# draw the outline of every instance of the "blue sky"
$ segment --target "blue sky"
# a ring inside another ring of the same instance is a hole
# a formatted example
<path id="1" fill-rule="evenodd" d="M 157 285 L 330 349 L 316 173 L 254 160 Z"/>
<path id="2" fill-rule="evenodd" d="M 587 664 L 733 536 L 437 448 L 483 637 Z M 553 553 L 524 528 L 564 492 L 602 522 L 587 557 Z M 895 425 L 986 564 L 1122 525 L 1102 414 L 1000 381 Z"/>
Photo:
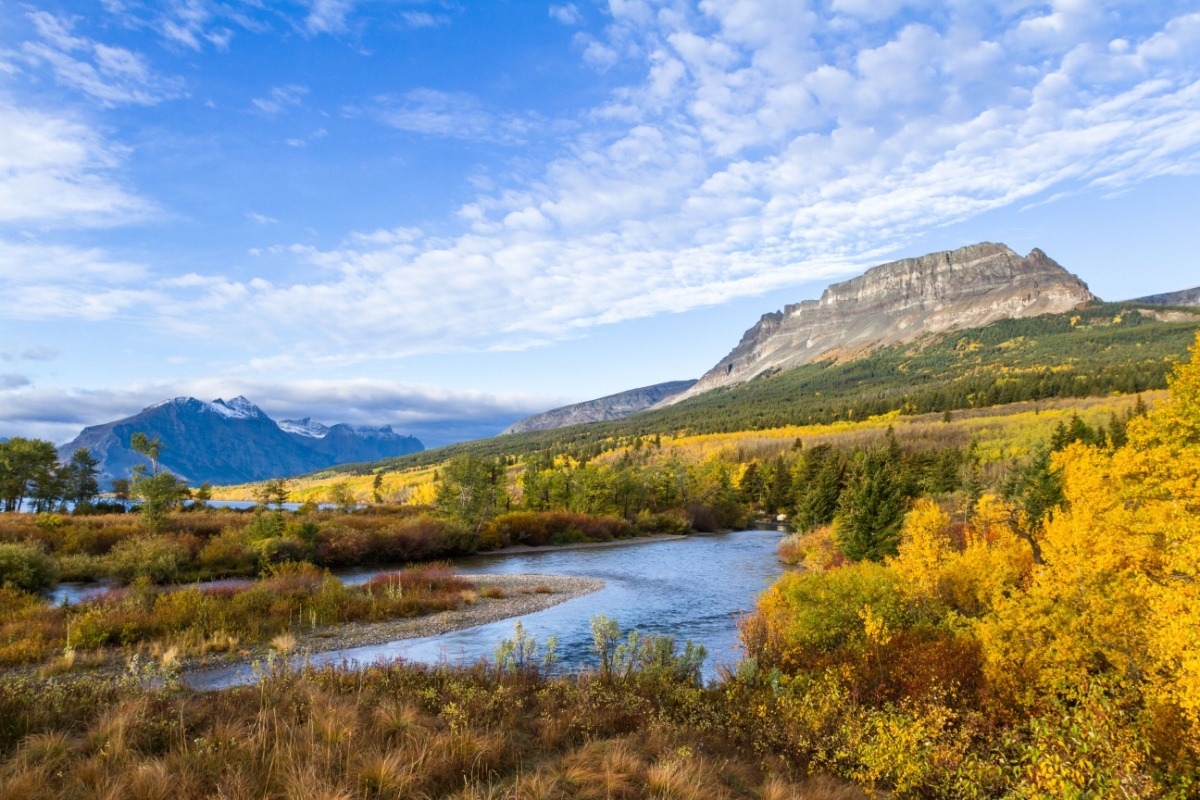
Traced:
<path id="1" fill-rule="evenodd" d="M 166 397 L 247 395 L 276 417 L 310 415 L 327 422 L 389 423 L 432 442 L 487 433 L 524 413 L 664 380 L 697 377 L 725 354 L 760 314 L 818 294 L 825 284 L 886 260 L 988 240 L 1045 250 L 1105 298 L 1118 299 L 1200 285 L 1200 2 L 797 0 L 431 2 L 392 0 L 0 2 L 0 434 L 69 439 L 81 426 L 120 417 Z"/>

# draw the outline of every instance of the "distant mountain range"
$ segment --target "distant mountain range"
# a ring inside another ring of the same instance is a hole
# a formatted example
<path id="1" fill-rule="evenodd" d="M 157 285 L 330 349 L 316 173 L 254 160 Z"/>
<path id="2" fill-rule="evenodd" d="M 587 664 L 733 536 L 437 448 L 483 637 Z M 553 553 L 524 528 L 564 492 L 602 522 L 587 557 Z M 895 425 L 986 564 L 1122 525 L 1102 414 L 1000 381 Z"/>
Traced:
<path id="1" fill-rule="evenodd" d="M 555 429 L 569 425 L 621 419 L 687 390 L 695 384 L 695 380 L 668 382 L 626 391 L 593 400 L 561 407 L 524 418 L 505 429 L 502 434 L 508 434 Z"/>
<path id="2" fill-rule="evenodd" d="M 1167 306 L 1200 306 L 1200 287 L 1175 292 L 1153 295 L 1139 298 L 1133 302 Z"/>
<path id="3" fill-rule="evenodd" d="M 131 437 L 136 431 L 162 440 L 161 465 L 190 483 L 234 484 L 304 474 L 340 464 L 373 461 L 421 451 L 425 446 L 416 438 L 395 433 L 390 427 L 356 427 L 344 424 L 327 426 L 309 419 L 275 421 L 247 399 L 240 396 L 228 401 L 218 399 L 208 403 L 191 397 L 180 397 L 147 407 L 132 417 L 86 428 L 74 440 L 58 449 L 64 459 L 80 447 L 87 447 L 99 461 L 103 479 L 128 478 L 134 466 L 148 463 L 145 457 L 130 450 Z"/>

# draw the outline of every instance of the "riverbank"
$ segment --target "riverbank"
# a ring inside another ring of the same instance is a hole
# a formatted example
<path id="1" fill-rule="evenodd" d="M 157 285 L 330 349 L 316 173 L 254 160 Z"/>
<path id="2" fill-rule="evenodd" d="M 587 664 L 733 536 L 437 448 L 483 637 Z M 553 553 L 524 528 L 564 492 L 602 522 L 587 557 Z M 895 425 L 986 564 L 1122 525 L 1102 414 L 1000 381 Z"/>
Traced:
<path id="1" fill-rule="evenodd" d="M 321 653 L 439 635 L 534 613 L 602 589 L 605 585 L 604 580 L 577 576 L 530 574 L 483 574 L 464 576 L 475 583 L 479 596 L 473 603 L 461 608 L 422 616 L 367 623 L 351 623 L 332 626 L 296 636 L 294 645 L 288 649 L 291 654 L 315 655 Z M 273 649 L 269 646 L 260 646 L 233 657 L 187 659 L 181 666 L 190 683 L 203 684 L 205 672 L 248 666 L 261 659 Z"/>

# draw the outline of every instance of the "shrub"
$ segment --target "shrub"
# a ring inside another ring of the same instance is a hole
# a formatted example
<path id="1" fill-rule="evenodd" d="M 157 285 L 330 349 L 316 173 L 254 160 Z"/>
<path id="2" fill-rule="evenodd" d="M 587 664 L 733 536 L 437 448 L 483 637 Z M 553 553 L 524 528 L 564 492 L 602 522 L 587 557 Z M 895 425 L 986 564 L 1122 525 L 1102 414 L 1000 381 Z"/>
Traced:
<path id="1" fill-rule="evenodd" d="M 71 554 L 84 554 L 94 556 L 106 555 L 120 542 L 129 539 L 136 538 L 141 531 L 137 526 L 129 524 L 95 526 L 76 523 L 66 533 L 62 546 L 62 551 Z"/>
<path id="2" fill-rule="evenodd" d="M 523 544 L 531 546 L 562 545 L 577 542 L 603 542 L 634 535 L 634 528 L 628 521 L 619 518 L 595 516 L 566 512 L 540 512 L 518 511 L 499 515 L 485 527 L 481 540 L 491 548 L 515 544 Z"/>
<path id="3" fill-rule="evenodd" d="M 73 554 L 61 556 L 58 561 L 59 581 L 94 581 L 102 579 L 108 575 L 108 567 L 103 558 L 84 554 Z"/>
<path id="4" fill-rule="evenodd" d="M 290 537 L 271 538 L 254 542 L 253 545 L 263 563 L 274 564 L 305 561 L 311 558 L 314 548 L 308 543 L 298 538 Z"/>
<path id="5" fill-rule="evenodd" d="M 334 567 L 343 566 L 354 566 L 365 562 L 371 550 L 371 537 L 367 533 L 340 525 L 330 525 L 323 527 L 317 538 L 316 550 L 318 559 L 321 564 Z"/>
<path id="6" fill-rule="evenodd" d="M 687 514 L 680 512 L 654 513 L 644 510 L 638 514 L 635 524 L 639 531 L 649 534 L 662 534 L 685 535 L 691 532 L 691 526 Z"/>
<path id="7" fill-rule="evenodd" d="M 198 560 L 202 568 L 210 574 L 223 575 L 237 574 L 252 571 L 258 562 L 258 556 L 253 549 L 247 546 L 241 531 L 226 528 L 220 535 L 209 540 L 198 553 Z"/>
<path id="8" fill-rule="evenodd" d="M 189 560 L 188 548 L 172 537 L 160 536 L 146 536 L 122 542 L 114 547 L 108 558 L 109 567 L 111 575 L 128 584 L 138 578 L 145 578 L 154 583 L 163 584 L 177 581 L 183 567 Z"/>
<path id="9" fill-rule="evenodd" d="M 50 588 L 57 580 L 57 568 L 54 560 L 37 548 L 22 544 L 0 544 L 0 586 L 30 592 L 38 592 Z"/>

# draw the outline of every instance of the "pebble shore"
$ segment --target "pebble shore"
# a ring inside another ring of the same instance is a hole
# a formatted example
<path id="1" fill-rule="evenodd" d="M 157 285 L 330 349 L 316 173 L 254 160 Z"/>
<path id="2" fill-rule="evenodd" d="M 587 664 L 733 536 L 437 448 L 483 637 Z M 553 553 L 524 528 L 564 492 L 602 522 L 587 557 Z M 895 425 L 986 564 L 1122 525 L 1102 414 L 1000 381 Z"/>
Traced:
<path id="1" fill-rule="evenodd" d="M 601 589 L 605 585 L 603 580 L 585 577 L 530 574 L 485 574 L 462 576 L 476 584 L 478 592 L 493 586 L 503 591 L 504 596 L 499 598 L 480 597 L 473 603 L 458 609 L 412 618 L 406 618 L 370 623 L 354 623 L 332 626 L 297 638 L 297 649 L 315 653 L 379 644 L 406 639 L 437 635 L 536 612 Z"/>

